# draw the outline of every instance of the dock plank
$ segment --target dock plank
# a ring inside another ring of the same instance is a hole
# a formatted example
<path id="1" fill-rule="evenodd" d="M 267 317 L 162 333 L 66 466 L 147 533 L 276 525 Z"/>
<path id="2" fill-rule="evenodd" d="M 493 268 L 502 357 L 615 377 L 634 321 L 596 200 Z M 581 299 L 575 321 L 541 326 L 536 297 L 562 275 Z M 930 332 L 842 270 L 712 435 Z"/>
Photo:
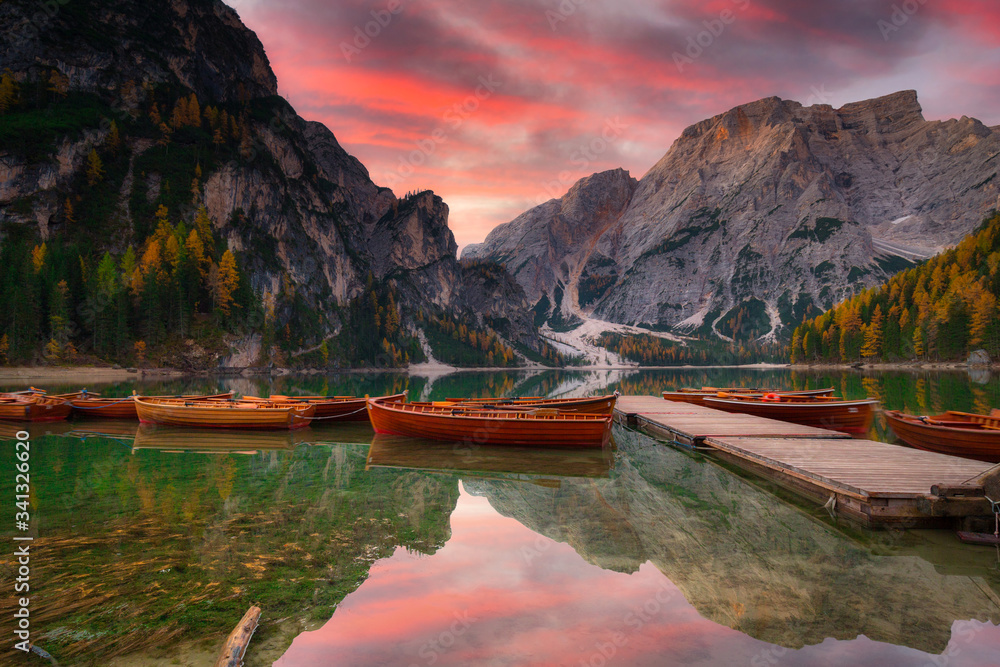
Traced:
<path id="1" fill-rule="evenodd" d="M 724 412 L 716 409 L 652 397 L 621 396 L 617 401 L 616 410 L 626 415 L 633 415 L 699 444 L 706 438 L 718 436 L 772 436 L 777 437 L 848 438 L 846 434 L 825 429 L 737 413 Z"/>
<path id="2" fill-rule="evenodd" d="M 976 487 L 971 481 L 981 477 L 993 464 L 868 440 L 854 439 L 842 433 L 684 403 L 667 401 L 659 397 L 621 396 L 616 404 L 616 419 L 667 442 L 705 446 L 718 458 L 822 504 L 833 498 L 837 514 L 872 527 L 897 526 L 941 526 L 960 517 L 991 515 L 988 502 L 981 498 L 955 498 L 932 495 L 932 487 Z"/>
<path id="3" fill-rule="evenodd" d="M 714 438 L 708 438 L 707 443 L 736 455 L 747 456 L 774 468 L 794 471 L 816 479 L 858 490 L 870 497 L 903 497 L 929 494 L 932 486 L 950 484 L 957 485 L 977 477 L 990 468 L 992 464 L 868 440 L 821 440 L 736 437 L 732 438 Z"/>

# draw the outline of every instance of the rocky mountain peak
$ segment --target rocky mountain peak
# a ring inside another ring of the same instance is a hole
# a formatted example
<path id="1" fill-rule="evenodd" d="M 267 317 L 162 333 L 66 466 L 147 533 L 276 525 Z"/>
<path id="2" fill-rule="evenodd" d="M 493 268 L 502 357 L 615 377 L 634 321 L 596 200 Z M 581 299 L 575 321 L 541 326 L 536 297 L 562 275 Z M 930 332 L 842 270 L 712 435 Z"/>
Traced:
<path id="1" fill-rule="evenodd" d="M 0 29 L 5 47 L 0 54 L 0 68 L 27 75 L 34 69 L 56 69 L 68 77 L 71 89 L 101 93 L 118 90 L 127 80 L 135 84 L 172 84 L 194 91 L 202 101 L 228 102 L 277 95 L 277 81 L 259 38 L 243 24 L 235 10 L 218 0 L 172 0 L 168 2 L 142 2 L 135 0 L 78 0 L 42 3 L 25 0 L 8 0 L 0 4 Z"/>
<path id="2" fill-rule="evenodd" d="M 925 121 L 915 91 L 907 90 L 839 107 L 821 104 L 807 106 L 772 96 L 743 104 L 686 128 L 658 163 L 630 188 L 602 189 L 615 204 L 602 209 L 580 195 L 592 190 L 591 182 L 607 182 L 609 172 L 582 179 L 563 197 L 531 210 L 494 230 L 474 254 L 506 263 L 531 298 L 548 300 L 542 304 L 562 317 L 594 315 L 613 322 L 648 325 L 732 337 L 727 325 L 741 311 L 754 336 L 774 336 L 811 306 L 828 306 L 955 242 L 972 230 L 998 201 L 997 178 L 1000 133 L 975 120 Z M 571 211 L 574 234 L 560 233 Z"/>

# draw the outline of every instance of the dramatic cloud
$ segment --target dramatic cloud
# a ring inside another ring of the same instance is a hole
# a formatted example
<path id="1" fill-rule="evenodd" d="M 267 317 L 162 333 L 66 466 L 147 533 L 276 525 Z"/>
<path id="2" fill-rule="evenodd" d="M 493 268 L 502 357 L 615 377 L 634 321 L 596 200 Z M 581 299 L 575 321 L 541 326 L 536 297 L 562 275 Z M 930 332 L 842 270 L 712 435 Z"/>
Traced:
<path id="1" fill-rule="evenodd" d="M 235 0 L 233 4 L 264 44 L 279 79 L 280 90 L 304 117 L 327 123 L 344 146 L 367 165 L 375 181 L 398 192 L 430 188 L 442 195 L 452 208 L 451 224 L 460 245 L 481 240 L 490 229 L 540 201 L 563 193 L 578 177 L 622 166 L 638 178 L 659 159 L 685 126 L 770 94 L 802 102 L 840 104 L 910 88 L 918 90 L 926 118 L 974 116 L 991 125 L 1000 122 L 1000 4 L 990 0 L 850 0 L 808 4 L 794 0 L 630 1 L 614 0 L 393 0 L 325 2 L 321 0 Z"/>

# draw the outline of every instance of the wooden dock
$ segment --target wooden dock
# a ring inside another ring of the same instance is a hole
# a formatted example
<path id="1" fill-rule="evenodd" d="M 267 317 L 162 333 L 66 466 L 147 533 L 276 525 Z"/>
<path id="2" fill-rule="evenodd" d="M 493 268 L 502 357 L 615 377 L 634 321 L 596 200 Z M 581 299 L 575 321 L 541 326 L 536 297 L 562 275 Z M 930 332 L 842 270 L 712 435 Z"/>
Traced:
<path id="1" fill-rule="evenodd" d="M 772 481 L 786 489 L 828 507 L 838 515 L 871 527 L 948 525 L 970 517 L 993 517 L 984 489 L 988 478 L 1000 477 L 1000 466 L 896 445 L 851 438 L 842 433 L 687 404 L 643 396 L 622 396 L 617 401 L 615 420 L 666 442 L 705 449 L 721 460 Z"/>

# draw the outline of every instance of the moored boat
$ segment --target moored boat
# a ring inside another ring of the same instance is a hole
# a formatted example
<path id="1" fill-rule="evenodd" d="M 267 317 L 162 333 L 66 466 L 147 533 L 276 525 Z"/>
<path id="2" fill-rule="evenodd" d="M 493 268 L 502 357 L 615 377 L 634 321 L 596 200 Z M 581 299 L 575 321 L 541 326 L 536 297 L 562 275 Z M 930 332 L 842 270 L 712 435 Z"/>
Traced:
<path id="1" fill-rule="evenodd" d="M 953 411 L 931 416 L 917 416 L 891 410 L 885 412 L 888 425 L 900 440 L 915 448 L 996 463 L 1000 462 L 1000 415 L 990 416 Z"/>
<path id="2" fill-rule="evenodd" d="M 328 421 L 360 421 L 365 422 L 369 420 L 367 412 L 366 401 L 365 397 L 343 396 L 297 396 L 273 395 L 267 398 L 244 397 L 244 400 L 257 401 L 266 401 L 296 404 L 307 404 L 315 407 L 314 419 Z M 400 393 L 386 398 L 400 401 L 405 399 L 405 393 Z"/>
<path id="3" fill-rule="evenodd" d="M 140 422 L 172 426 L 208 428 L 262 429 L 269 430 L 302 428 L 309 425 L 316 409 L 312 405 L 231 400 L 227 401 L 215 401 L 135 396 L 134 402 Z"/>
<path id="4" fill-rule="evenodd" d="M 611 415 L 562 413 L 550 408 L 523 411 L 519 410 L 493 410 L 455 406 L 440 406 L 394 402 L 373 398 L 367 402 L 369 416 L 376 433 L 407 436 L 452 442 L 467 442 L 482 445 L 506 445 L 552 447 L 602 447 L 610 441 L 612 422 Z"/>
<path id="5" fill-rule="evenodd" d="M 720 393 L 732 395 L 761 395 L 773 393 L 783 396 L 830 396 L 834 393 L 834 388 L 828 388 L 801 390 L 778 390 L 754 388 L 723 388 L 703 387 L 699 389 L 691 388 L 685 388 L 675 391 L 662 391 L 662 397 L 666 400 L 689 403 L 699 405 L 705 405 L 704 401 L 705 397 L 717 397 Z"/>
<path id="6" fill-rule="evenodd" d="M 532 397 L 524 398 L 479 398 L 475 399 L 449 398 L 444 402 L 435 403 L 435 405 L 443 405 L 447 404 L 464 407 L 477 407 L 481 409 L 509 409 L 528 410 L 542 408 L 553 408 L 563 413 L 603 414 L 612 415 L 619 394 L 616 392 L 608 395 L 577 398 L 556 398 L 552 399 Z"/>
<path id="7" fill-rule="evenodd" d="M 137 420 L 138 416 L 132 396 L 114 398 L 100 397 L 85 390 L 74 398 L 67 399 L 76 414 L 88 417 L 93 417 L 109 419 L 124 419 Z M 232 398 L 233 392 L 227 392 L 213 395 L 178 395 L 148 396 L 144 398 L 164 398 L 181 399 L 189 401 L 219 400 Z"/>
<path id="8" fill-rule="evenodd" d="M 865 434 L 871 426 L 878 403 L 878 399 L 844 400 L 832 397 L 814 396 L 790 396 L 771 393 L 762 395 L 728 395 L 708 396 L 704 398 L 704 406 L 729 412 L 742 413 L 804 425 L 856 434 Z"/>
<path id="9" fill-rule="evenodd" d="M 65 420 L 70 414 L 72 409 L 65 400 L 41 395 L 5 395 L 0 397 L 0 419 L 9 421 L 30 422 L 49 422 Z"/>

